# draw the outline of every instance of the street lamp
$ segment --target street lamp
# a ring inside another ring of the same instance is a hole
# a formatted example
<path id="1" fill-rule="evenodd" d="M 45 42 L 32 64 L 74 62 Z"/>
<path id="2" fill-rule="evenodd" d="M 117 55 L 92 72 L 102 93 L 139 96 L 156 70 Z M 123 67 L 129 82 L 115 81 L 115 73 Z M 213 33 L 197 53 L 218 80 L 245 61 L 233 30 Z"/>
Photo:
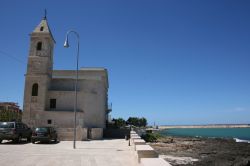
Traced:
<path id="1" fill-rule="evenodd" d="M 74 33 L 77 37 L 78 42 L 77 44 L 77 48 L 76 63 L 77 63 L 76 66 L 76 72 L 75 87 L 75 97 L 74 112 L 74 134 L 73 147 L 75 150 L 76 146 L 75 144 L 76 140 L 76 118 L 77 102 L 77 92 L 78 76 L 78 69 L 79 53 L 79 47 L 80 39 L 79 35 L 76 31 L 72 30 L 69 30 L 66 34 L 66 38 L 65 40 L 64 47 L 67 48 L 69 47 L 68 37 L 70 33 Z"/>

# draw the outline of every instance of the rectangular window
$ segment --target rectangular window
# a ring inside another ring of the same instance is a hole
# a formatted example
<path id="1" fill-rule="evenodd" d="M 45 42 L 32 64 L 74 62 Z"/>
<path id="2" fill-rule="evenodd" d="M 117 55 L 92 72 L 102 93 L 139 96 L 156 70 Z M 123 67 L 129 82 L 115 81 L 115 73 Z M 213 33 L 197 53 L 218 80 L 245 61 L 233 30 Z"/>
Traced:
<path id="1" fill-rule="evenodd" d="M 50 107 L 51 109 L 55 109 L 56 107 L 56 99 L 50 99 Z"/>
<path id="2" fill-rule="evenodd" d="M 48 124 L 52 124 L 52 120 L 50 118 L 47 122 Z"/>

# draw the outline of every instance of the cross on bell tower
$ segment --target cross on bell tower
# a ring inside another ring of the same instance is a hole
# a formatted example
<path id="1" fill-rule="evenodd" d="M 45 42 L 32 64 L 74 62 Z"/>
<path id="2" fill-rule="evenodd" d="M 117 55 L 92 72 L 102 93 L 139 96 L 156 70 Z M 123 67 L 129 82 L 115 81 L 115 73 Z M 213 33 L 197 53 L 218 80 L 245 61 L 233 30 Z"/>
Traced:
<path id="1" fill-rule="evenodd" d="M 44 9 L 44 19 L 47 19 L 47 11 L 48 10 Z"/>

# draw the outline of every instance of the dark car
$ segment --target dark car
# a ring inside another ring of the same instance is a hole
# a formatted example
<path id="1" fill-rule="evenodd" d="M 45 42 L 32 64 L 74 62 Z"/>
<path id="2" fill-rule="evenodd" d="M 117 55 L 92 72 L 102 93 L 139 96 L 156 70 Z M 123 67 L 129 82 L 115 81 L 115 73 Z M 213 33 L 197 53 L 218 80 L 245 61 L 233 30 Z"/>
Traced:
<path id="1" fill-rule="evenodd" d="M 30 141 L 31 139 L 32 130 L 25 124 L 21 122 L 0 122 L 0 142 L 1 144 L 2 140 L 12 140 L 17 143 L 21 142 L 22 138 L 27 138 L 27 141 Z"/>
<path id="2" fill-rule="evenodd" d="M 57 134 L 56 130 L 52 127 L 39 127 L 35 128 L 35 129 L 32 134 L 32 138 L 31 139 L 32 143 L 34 143 L 38 141 L 43 142 L 51 142 L 53 140 L 55 142 L 57 142 Z"/>

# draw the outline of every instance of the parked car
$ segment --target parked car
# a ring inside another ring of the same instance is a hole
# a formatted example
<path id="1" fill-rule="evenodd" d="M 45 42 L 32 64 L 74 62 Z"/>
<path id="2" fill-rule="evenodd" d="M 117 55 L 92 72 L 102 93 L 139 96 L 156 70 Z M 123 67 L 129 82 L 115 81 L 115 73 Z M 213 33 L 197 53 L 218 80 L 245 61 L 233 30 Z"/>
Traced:
<path id="1" fill-rule="evenodd" d="M 51 142 L 53 140 L 55 142 L 57 142 L 57 134 L 56 130 L 52 127 L 39 127 L 35 128 L 35 129 L 32 134 L 32 138 L 31 139 L 32 143 L 35 143 L 36 141 L 45 142 Z"/>
<path id="2" fill-rule="evenodd" d="M 12 140 L 17 143 L 21 142 L 22 138 L 27 138 L 27 141 L 30 141 L 31 139 L 32 130 L 25 124 L 21 122 L 0 122 L 0 142 L 1 144 L 2 140 Z"/>

